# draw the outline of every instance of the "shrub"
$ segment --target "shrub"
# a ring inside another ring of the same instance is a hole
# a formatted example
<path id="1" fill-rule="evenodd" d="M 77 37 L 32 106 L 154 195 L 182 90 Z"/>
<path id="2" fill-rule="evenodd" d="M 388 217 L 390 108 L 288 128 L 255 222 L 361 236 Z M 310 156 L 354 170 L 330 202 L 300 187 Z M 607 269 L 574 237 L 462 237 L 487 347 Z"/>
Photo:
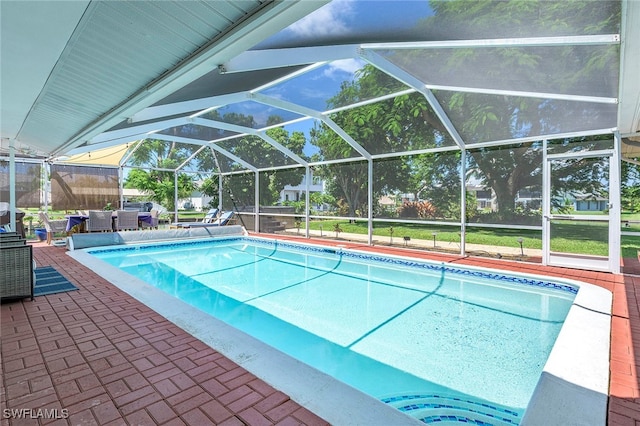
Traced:
<path id="1" fill-rule="evenodd" d="M 399 209 L 398 213 L 399 217 L 404 218 L 414 218 L 431 219 L 437 217 L 437 210 L 430 202 L 426 201 L 405 201 Z"/>

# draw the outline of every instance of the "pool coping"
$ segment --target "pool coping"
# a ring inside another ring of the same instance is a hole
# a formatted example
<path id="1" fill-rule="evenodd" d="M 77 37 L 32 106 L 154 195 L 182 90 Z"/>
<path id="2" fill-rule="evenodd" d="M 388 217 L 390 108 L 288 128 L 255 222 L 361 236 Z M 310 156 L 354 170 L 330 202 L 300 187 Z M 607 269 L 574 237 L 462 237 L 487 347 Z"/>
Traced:
<path id="1" fill-rule="evenodd" d="M 66 253 L 80 262 L 90 267 L 110 282 L 273 386 L 288 394 L 291 398 L 332 424 L 389 424 L 406 423 L 412 419 L 399 411 L 331 377 L 184 303 L 146 283 L 90 255 L 83 250 Z M 611 292 L 603 288 L 576 280 L 500 270 L 501 275 L 513 276 L 536 280 L 543 279 L 578 287 L 578 292 L 542 373 L 521 424 L 606 424 L 609 376 L 609 355 L 612 297 Z M 496 273 L 493 269 L 418 259 L 412 257 L 387 254 L 381 255 L 350 248 L 338 248 L 345 251 L 369 257 L 374 256 L 489 273 Z M 335 250 L 337 248 L 313 243 L 295 242 L 294 245 Z M 275 241 L 268 238 L 250 237 L 262 241 Z M 211 323 L 216 327 L 204 327 Z"/>

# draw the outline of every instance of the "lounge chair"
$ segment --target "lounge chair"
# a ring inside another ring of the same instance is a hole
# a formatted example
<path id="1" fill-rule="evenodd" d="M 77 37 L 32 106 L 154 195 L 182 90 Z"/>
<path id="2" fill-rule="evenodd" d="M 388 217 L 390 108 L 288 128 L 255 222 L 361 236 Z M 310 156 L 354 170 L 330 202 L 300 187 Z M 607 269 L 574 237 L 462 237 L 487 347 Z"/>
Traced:
<path id="1" fill-rule="evenodd" d="M 138 214 L 138 210 L 117 210 L 116 213 L 115 224 L 115 228 L 117 231 L 126 230 L 137 230 L 139 227 Z"/>
<path id="2" fill-rule="evenodd" d="M 53 237 L 56 232 L 66 232 L 68 220 L 65 219 L 61 220 L 51 220 L 46 213 L 42 212 L 38 212 L 38 216 L 40 220 L 43 224 L 46 230 L 47 234 L 46 240 L 47 244 L 51 244 Z"/>
<path id="3" fill-rule="evenodd" d="M 113 232 L 112 221 L 112 211 L 89 210 L 89 217 L 86 222 L 86 228 L 87 232 Z"/>
<path id="4" fill-rule="evenodd" d="M 232 211 L 228 211 L 223 213 L 214 221 L 210 223 L 199 222 L 189 223 L 184 223 L 183 228 L 207 227 L 223 226 L 235 223 L 235 213 Z"/>
<path id="5" fill-rule="evenodd" d="M 219 209 L 214 208 L 209 210 L 201 222 L 175 222 L 170 225 L 173 227 L 182 228 L 202 226 L 210 225 L 216 221 L 219 213 Z"/>
<path id="6" fill-rule="evenodd" d="M 217 226 L 224 226 L 235 223 L 236 219 L 235 218 L 235 214 L 232 210 L 227 212 L 223 213 L 216 221 L 212 223 L 212 225 Z"/>
<path id="7" fill-rule="evenodd" d="M 196 224 L 196 226 L 223 226 L 235 223 L 235 213 L 232 211 L 229 211 L 222 213 L 214 222 L 206 224 Z"/>
<path id="8" fill-rule="evenodd" d="M 210 209 L 205 216 L 202 221 L 202 223 L 213 223 L 218 217 L 219 213 L 219 209 L 215 208 L 214 209 Z"/>

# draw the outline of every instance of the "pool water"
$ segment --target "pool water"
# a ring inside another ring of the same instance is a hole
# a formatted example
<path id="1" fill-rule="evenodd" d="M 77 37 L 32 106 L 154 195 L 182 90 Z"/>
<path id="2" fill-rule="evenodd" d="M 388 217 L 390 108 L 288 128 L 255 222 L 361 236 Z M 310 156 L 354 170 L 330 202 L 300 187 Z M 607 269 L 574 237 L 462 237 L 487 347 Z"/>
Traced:
<path id="1" fill-rule="evenodd" d="M 436 264 L 250 238 L 233 238 L 219 240 L 90 250 L 91 254 L 300 360 L 427 423 L 444 421 L 477 424 L 518 424 L 521 418 L 572 303 L 577 290 L 571 286 L 459 268 L 446 264 Z"/>

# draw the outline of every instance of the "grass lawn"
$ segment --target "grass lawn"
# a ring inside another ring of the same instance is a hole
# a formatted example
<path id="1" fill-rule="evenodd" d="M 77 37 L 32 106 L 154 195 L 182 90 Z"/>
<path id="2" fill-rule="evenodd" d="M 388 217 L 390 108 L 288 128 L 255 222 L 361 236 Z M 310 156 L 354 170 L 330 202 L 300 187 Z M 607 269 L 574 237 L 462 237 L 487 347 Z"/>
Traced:
<path id="1" fill-rule="evenodd" d="M 552 231 L 552 250 L 567 253 L 577 253 L 607 256 L 607 235 L 604 223 L 586 223 L 564 222 L 560 224 L 554 224 Z M 533 230 L 482 228 L 470 226 L 466 228 L 467 233 L 466 238 L 466 243 L 508 247 L 519 247 L 518 238 L 523 238 L 523 248 L 542 249 L 542 236 L 541 231 Z M 374 224 L 373 234 L 377 236 L 389 236 L 391 226 L 393 230 L 393 236 L 400 238 L 407 236 L 413 240 L 418 239 L 432 241 L 434 231 L 438 242 L 460 242 L 459 228 L 454 226 L 389 223 L 383 224 Z M 343 233 L 367 234 L 367 223 L 363 221 L 354 223 L 342 220 L 324 220 L 310 222 L 310 230 L 320 230 L 321 225 L 324 232 L 330 235 L 334 232 L 335 225 L 338 224 Z M 622 257 L 636 257 L 640 246 L 640 237 L 622 236 Z"/>

